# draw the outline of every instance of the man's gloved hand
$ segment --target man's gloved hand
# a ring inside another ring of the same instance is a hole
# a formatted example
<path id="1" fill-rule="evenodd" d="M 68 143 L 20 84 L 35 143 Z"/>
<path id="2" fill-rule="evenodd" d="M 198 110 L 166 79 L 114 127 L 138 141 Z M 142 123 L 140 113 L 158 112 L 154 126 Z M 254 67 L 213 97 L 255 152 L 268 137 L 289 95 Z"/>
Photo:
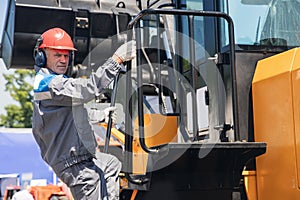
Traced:
<path id="1" fill-rule="evenodd" d="M 112 117 L 112 122 L 115 123 L 116 121 L 117 115 L 116 117 L 116 112 L 115 112 L 117 108 L 118 107 L 107 107 L 109 108 L 105 108 L 103 111 L 105 118 L 105 122 L 108 123 L 109 119 L 109 114 L 112 110 L 111 119 Z"/>
<path id="2" fill-rule="evenodd" d="M 136 57 L 136 41 L 134 40 L 132 40 L 122 45 L 118 48 L 114 54 L 117 57 L 123 62 L 131 60 Z"/>
<path id="3" fill-rule="evenodd" d="M 103 110 L 99 110 L 93 109 L 89 110 L 89 119 L 92 124 L 101 122 L 105 122 L 108 123 L 109 119 L 109 115 L 110 111 L 112 111 L 112 115 L 111 115 L 113 123 L 117 122 L 116 121 L 116 112 L 117 107 L 108 107 Z"/>

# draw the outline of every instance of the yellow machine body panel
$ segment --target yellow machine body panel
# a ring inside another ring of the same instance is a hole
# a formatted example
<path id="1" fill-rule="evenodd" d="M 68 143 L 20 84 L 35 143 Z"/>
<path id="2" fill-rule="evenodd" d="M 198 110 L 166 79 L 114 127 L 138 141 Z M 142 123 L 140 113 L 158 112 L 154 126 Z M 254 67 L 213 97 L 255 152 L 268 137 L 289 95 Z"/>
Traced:
<path id="1" fill-rule="evenodd" d="M 257 195 L 258 199 L 300 199 L 299 182 L 299 169 L 300 153 L 299 139 L 300 135 L 300 70 L 300 49 L 296 48 L 285 52 L 262 60 L 258 62 L 252 84 L 253 106 L 254 128 L 255 142 L 267 142 L 267 153 L 256 158 L 257 170 L 256 176 L 257 186 Z"/>
<path id="2" fill-rule="evenodd" d="M 158 146 L 164 144 L 177 141 L 177 117 L 175 116 L 166 116 L 158 114 L 145 114 L 144 117 L 144 121 L 146 145 L 150 147 Z"/>
<path id="3" fill-rule="evenodd" d="M 149 114 L 144 114 L 144 124 L 145 144 L 149 147 L 153 147 L 177 141 L 177 117 L 175 116 L 167 116 L 159 114 L 153 113 Z M 139 127 L 138 126 L 138 117 L 135 121 L 135 130 L 136 134 L 134 135 L 138 136 Z"/>
<path id="4" fill-rule="evenodd" d="M 125 138 L 124 134 L 120 132 L 120 131 L 113 127 L 111 129 L 111 133 L 117 140 L 118 141 L 120 142 L 116 144 L 118 144 L 118 145 L 126 143 L 125 142 Z M 99 124 L 99 125 L 105 128 L 106 130 L 108 126 L 108 124 L 104 123 L 103 123 Z M 110 145 L 115 145 L 116 143 L 111 137 L 110 141 Z M 104 141 L 102 142 L 103 144 L 101 145 L 104 145 Z"/>
<path id="5" fill-rule="evenodd" d="M 146 146 L 150 148 L 153 147 L 177 141 L 177 130 L 178 124 L 176 116 L 167 116 L 154 113 L 144 114 L 144 128 L 145 142 Z M 145 152 L 140 145 L 139 138 L 139 134 L 138 117 L 135 121 L 134 132 L 133 147 L 133 173 L 140 174 L 145 174 L 147 165 L 148 157 L 148 153 Z"/>
<path id="6" fill-rule="evenodd" d="M 246 171 L 245 169 L 242 174 L 244 177 L 244 182 L 245 188 L 247 195 L 248 200 L 257 200 L 257 190 L 256 175 L 256 171 L 252 170 L 250 171 Z"/>

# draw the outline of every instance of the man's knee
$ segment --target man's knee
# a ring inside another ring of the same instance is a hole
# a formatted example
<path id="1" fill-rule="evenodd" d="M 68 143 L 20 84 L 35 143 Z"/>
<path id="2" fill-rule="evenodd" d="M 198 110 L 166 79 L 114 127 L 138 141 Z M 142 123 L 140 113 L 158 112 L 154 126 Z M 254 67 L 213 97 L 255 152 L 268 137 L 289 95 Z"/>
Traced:
<path id="1" fill-rule="evenodd" d="M 119 173 L 121 171 L 122 165 L 122 164 L 116 156 L 109 154 L 108 154 L 97 152 L 96 155 L 96 160 L 95 162 L 105 173 L 114 171 L 115 173 Z"/>
<path id="2" fill-rule="evenodd" d="M 122 164 L 117 157 L 113 156 L 112 155 L 111 166 L 112 167 L 116 169 L 116 170 L 120 172 L 122 167 Z"/>

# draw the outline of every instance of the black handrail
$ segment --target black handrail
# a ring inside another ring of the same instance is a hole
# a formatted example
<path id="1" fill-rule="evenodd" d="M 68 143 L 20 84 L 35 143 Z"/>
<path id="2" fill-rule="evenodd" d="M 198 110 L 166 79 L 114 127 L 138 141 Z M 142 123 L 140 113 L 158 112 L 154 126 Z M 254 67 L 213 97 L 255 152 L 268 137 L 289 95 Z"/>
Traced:
<path id="1" fill-rule="evenodd" d="M 131 92 L 132 87 L 131 70 L 131 60 L 126 63 L 127 68 L 126 85 L 126 89 L 130 90 L 126 92 L 125 115 L 126 113 L 125 122 L 125 155 L 124 153 L 125 161 L 125 165 L 123 165 L 125 173 L 126 178 L 130 183 L 138 185 L 142 185 L 148 182 L 149 181 L 147 178 L 143 178 L 141 177 L 137 179 L 130 176 L 131 175 L 130 171 L 132 170 L 132 151 L 133 133 L 131 119 L 132 113 Z M 129 39 L 133 38 L 131 37 L 133 36 L 129 35 Z"/>
<path id="2" fill-rule="evenodd" d="M 229 56 L 231 66 L 232 88 L 232 94 L 233 114 L 234 122 L 233 126 L 234 128 L 235 140 L 240 140 L 239 132 L 239 128 L 238 124 L 239 124 L 238 110 L 237 91 L 236 68 L 235 48 L 234 31 L 234 27 L 232 18 L 228 15 L 226 13 L 214 11 L 191 10 L 168 9 L 145 9 L 147 10 L 142 10 L 139 14 L 130 21 L 127 27 L 128 30 L 133 29 L 134 25 L 141 19 L 145 16 L 148 15 L 153 14 L 158 15 L 156 14 L 177 15 L 186 15 L 201 16 L 218 17 L 223 18 L 227 21 L 228 25 L 229 34 L 229 38 L 230 58 Z M 139 119 L 142 117 L 144 116 L 140 116 Z"/>
<path id="3" fill-rule="evenodd" d="M 235 137 L 236 141 L 240 139 L 239 134 L 238 119 L 239 121 L 238 114 L 237 90 L 236 71 L 235 53 L 234 36 L 234 29 L 233 22 L 230 16 L 225 13 L 221 12 L 212 11 L 190 10 L 168 9 L 147 9 L 142 11 L 129 22 L 127 29 L 130 30 L 134 28 L 138 21 L 147 15 L 154 14 L 179 15 L 209 16 L 214 17 L 220 17 L 225 19 L 228 23 L 229 36 L 230 60 L 231 66 L 232 85 L 233 111 Z M 146 146 L 144 138 L 144 126 L 143 105 L 142 107 L 143 99 L 143 91 L 141 86 L 142 76 L 142 69 L 138 67 L 137 71 L 138 75 L 138 88 L 139 118 L 139 130 L 140 144 L 142 148 L 145 152 L 152 153 L 159 153 L 158 149 L 152 149 Z M 130 120 L 131 115 L 130 114 L 132 110 L 131 107 L 125 110 L 130 111 L 125 113 L 128 115 L 125 120 L 126 124 L 125 147 L 126 152 L 132 152 L 132 143 L 133 139 L 132 134 L 132 124 Z M 131 178 L 129 172 L 132 167 L 132 156 L 128 153 L 124 155 L 127 162 L 126 170 L 125 174 L 129 181 L 136 184 L 142 184 L 148 181 L 139 180 L 135 180 Z M 130 90 L 126 94 L 126 105 L 131 106 L 130 100 L 130 93 L 132 88 L 131 81 L 131 76 L 127 76 L 126 88 Z M 129 63 L 126 70 L 131 70 L 131 66 Z M 132 39 L 131 33 L 128 37 L 128 39 Z M 136 59 L 140 59 L 139 57 Z"/>
<path id="4" fill-rule="evenodd" d="M 110 111 L 109 114 L 108 126 L 107 126 L 105 142 L 104 149 L 104 153 L 107 153 L 108 151 L 109 144 L 111 135 L 112 123 L 113 125 L 112 116 L 112 112 L 114 111 Z M 111 101 L 110 105 L 111 107 L 115 106 L 117 90 L 118 81 L 121 73 L 126 73 L 122 71 L 119 71 L 114 79 L 112 95 L 111 96 Z"/>
<path id="5" fill-rule="evenodd" d="M 139 67 L 137 69 L 137 85 L 138 105 L 138 124 L 139 136 L 139 140 L 141 147 L 145 152 L 150 153 L 157 153 L 158 151 L 158 149 L 152 149 L 147 146 L 145 141 L 144 126 L 144 114 L 143 101 L 144 103 L 143 95 L 143 91 L 142 82 L 143 74 L 142 69 L 143 68 Z M 141 41 L 141 39 L 140 30 L 138 30 L 136 34 L 136 37 L 137 41 Z M 138 51 L 137 60 L 138 63 L 141 63 L 141 53 L 142 52 Z M 137 48 L 140 49 L 141 49 L 140 45 L 142 44 L 138 43 L 137 44 Z"/>

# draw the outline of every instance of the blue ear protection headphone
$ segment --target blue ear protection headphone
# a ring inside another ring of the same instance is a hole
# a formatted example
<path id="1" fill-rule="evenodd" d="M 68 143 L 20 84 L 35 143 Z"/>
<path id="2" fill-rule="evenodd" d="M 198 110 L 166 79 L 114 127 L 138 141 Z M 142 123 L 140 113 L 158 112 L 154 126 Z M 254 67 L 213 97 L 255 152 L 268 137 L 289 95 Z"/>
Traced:
<path id="1" fill-rule="evenodd" d="M 37 40 L 36 44 L 34 48 L 33 56 L 35 63 L 38 67 L 45 67 L 47 62 L 47 58 L 44 50 L 43 49 L 39 49 L 39 47 L 43 42 L 43 38 L 41 35 Z M 73 57 L 73 53 L 74 52 L 70 51 L 69 58 L 69 65 L 72 64 Z"/>
<path id="2" fill-rule="evenodd" d="M 47 60 L 46 55 L 43 49 L 39 49 L 39 46 L 43 43 L 43 39 L 41 35 L 37 40 L 36 44 L 34 48 L 34 51 L 33 55 L 35 63 L 38 67 L 45 67 L 47 61 L 45 60 Z"/>

